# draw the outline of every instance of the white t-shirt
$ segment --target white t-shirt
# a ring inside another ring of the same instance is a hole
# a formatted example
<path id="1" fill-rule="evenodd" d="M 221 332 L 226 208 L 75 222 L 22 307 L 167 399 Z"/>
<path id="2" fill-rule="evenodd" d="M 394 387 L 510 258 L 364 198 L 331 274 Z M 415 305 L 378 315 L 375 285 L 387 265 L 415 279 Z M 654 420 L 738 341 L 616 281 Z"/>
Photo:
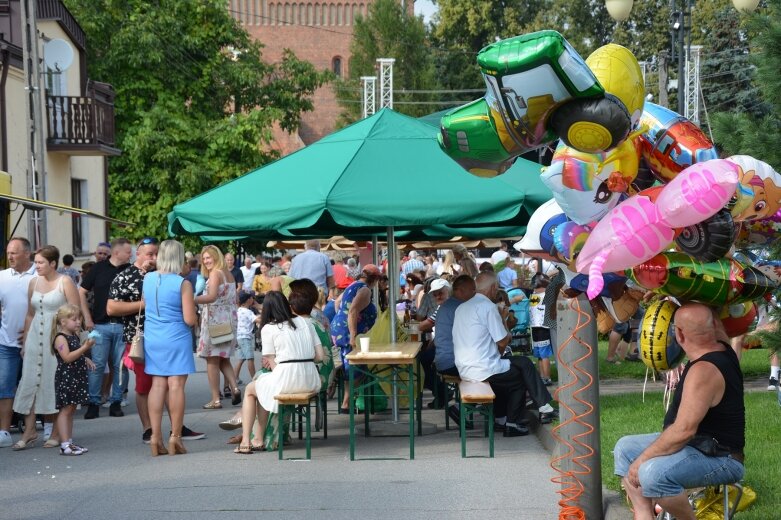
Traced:
<path id="1" fill-rule="evenodd" d="M 242 273 L 244 279 L 243 286 L 243 290 L 248 292 L 252 290 L 252 284 L 255 274 L 256 269 L 252 267 L 247 268 L 243 266 L 239 268 Z"/>
<path id="2" fill-rule="evenodd" d="M 495 304 L 482 294 L 477 293 L 474 297 L 460 305 L 456 310 L 452 333 L 453 337 L 455 361 L 456 366 L 462 379 L 473 381 L 484 381 L 493 375 L 506 372 L 510 369 L 510 361 L 506 359 L 501 359 L 496 342 L 505 338 L 508 334 L 498 310 Z"/>
<path id="3" fill-rule="evenodd" d="M 545 309 L 546 308 L 543 297 L 545 293 L 543 292 L 534 292 L 529 297 L 529 318 L 531 327 L 545 327 L 544 323 Z"/>
<path id="4" fill-rule="evenodd" d="M 237 338 L 253 338 L 254 336 L 253 327 L 255 318 L 255 314 L 249 309 L 245 307 L 238 307 L 237 312 Z"/>
<path id="5" fill-rule="evenodd" d="M 26 271 L 20 273 L 11 268 L 0 271 L 0 344 L 9 347 L 15 347 L 20 348 L 19 337 L 23 330 L 29 303 L 28 292 L 29 281 L 35 276 L 35 266 L 34 264 Z"/>

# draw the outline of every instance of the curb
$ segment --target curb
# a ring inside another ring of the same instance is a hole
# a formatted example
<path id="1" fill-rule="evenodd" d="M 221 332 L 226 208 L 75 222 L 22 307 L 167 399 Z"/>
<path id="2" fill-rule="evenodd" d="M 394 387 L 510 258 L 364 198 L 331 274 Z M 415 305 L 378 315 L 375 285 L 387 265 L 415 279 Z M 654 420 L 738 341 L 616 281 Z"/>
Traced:
<path id="1" fill-rule="evenodd" d="M 622 496 L 618 493 L 608 489 L 603 486 L 602 491 L 603 515 L 603 520 L 631 520 L 633 515 Z M 527 410 L 527 418 L 529 421 L 529 426 L 545 449 L 553 456 L 556 455 L 557 443 L 552 433 L 553 425 L 549 424 L 543 425 L 539 423 L 537 414 Z"/>

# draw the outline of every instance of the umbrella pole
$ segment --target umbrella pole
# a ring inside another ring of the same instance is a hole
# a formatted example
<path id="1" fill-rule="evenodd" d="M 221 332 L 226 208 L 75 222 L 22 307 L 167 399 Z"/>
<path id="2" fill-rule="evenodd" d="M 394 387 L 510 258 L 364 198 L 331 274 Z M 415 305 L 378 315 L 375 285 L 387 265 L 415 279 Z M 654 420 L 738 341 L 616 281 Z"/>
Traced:
<path id="1" fill-rule="evenodd" d="M 390 322 L 390 337 L 391 343 L 397 342 L 397 323 L 396 302 L 398 297 L 399 287 L 399 278 L 397 260 L 397 252 L 393 226 L 387 227 L 388 268 L 387 273 L 389 280 L 389 296 Z"/>
<path id="2" fill-rule="evenodd" d="M 380 264 L 380 259 L 378 247 L 378 242 L 377 235 L 372 235 L 372 260 L 374 265 L 379 266 Z M 379 313 L 380 308 L 379 299 L 379 288 L 373 292 L 373 304 Z"/>

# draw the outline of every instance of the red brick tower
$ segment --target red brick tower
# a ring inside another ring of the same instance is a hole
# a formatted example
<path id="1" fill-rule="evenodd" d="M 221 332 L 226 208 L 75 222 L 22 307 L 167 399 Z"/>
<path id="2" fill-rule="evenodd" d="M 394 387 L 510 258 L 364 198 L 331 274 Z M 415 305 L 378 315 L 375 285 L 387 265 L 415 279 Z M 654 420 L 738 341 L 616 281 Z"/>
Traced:
<path id="1" fill-rule="evenodd" d="M 297 1 L 255 0 L 229 0 L 228 7 L 232 16 L 240 22 L 251 36 L 264 44 L 263 55 L 266 60 L 273 63 L 280 59 L 284 49 L 289 48 L 301 59 L 311 62 L 318 69 L 329 69 L 338 75 L 346 77 L 349 73 L 350 45 L 355 17 L 359 14 L 366 17 L 369 5 L 375 0 Z M 305 144 L 309 144 L 332 132 L 341 109 L 333 85 L 328 85 L 317 90 L 314 96 L 314 111 L 304 114 L 298 134 Z M 407 11 L 412 15 L 414 0 L 399 0 Z M 283 146 L 283 153 L 290 153 L 288 146 Z"/>

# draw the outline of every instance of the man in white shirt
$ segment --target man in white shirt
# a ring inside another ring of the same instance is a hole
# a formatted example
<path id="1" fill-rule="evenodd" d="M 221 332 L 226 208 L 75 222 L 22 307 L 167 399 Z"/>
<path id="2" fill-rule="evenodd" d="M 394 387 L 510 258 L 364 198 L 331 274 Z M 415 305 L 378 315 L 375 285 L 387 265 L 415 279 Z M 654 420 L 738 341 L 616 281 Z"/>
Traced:
<path id="1" fill-rule="evenodd" d="M 314 282 L 316 286 L 322 288 L 331 298 L 335 298 L 335 283 L 333 273 L 333 267 L 328 256 L 320 252 L 320 241 L 316 239 L 306 241 L 306 250 L 302 253 L 295 256 L 292 261 L 288 274 L 293 278 L 297 280 L 307 278 Z"/>
<path id="2" fill-rule="evenodd" d="M 247 255 L 244 260 L 244 265 L 240 269 L 243 276 L 243 292 L 252 292 L 252 285 L 255 274 L 255 269 L 252 268 L 252 257 L 249 255 Z"/>
<path id="3" fill-rule="evenodd" d="M 494 272 L 479 273 L 475 281 L 477 294 L 469 300 L 461 304 L 456 310 L 453 329 L 455 363 L 461 378 L 467 380 L 489 382 L 496 395 L 495 408 L 499 429 L 504 429 L 504 436 L 509 437 L 528 435 L 529 430 L 524 423 L 525 405 L 525 395 L 527 388 L 532 399 L 539 408 L 541 423 L 551 422 L 557 413 L 549 404 L 551 397 L 530 360 L 524 356 L 512 356 L 505 360 L 500 356 L 512 337 L 505 322 L 510 312 L 505 307 L 500 311 L 493 301 L 499 288 Z"/>
<path id="4" fill-rule="evenodd" d="M 20 341 L 29 304 L 28 289 L 29 281 L 35 274 L 35 267 L 30 258 L 31 246 L 26 238 L 14 237 L 9 240 L 6 251 L 9 268 L 0 272 L 0 448 L 13 446 L 13 442 L 9 431 L 13 415 L 12 406 L 21 368 Z"/>

